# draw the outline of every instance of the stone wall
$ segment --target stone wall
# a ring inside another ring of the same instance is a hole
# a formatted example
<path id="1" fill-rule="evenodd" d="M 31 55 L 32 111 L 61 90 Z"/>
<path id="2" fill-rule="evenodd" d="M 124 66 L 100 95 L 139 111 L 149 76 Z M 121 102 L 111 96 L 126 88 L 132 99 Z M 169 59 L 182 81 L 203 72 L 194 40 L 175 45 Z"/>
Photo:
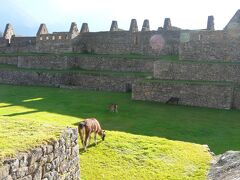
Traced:
<path id="1" fill-rule="evenodd" d="M 0 64 L 12 64 L 17 65 L 22 68 L 49 69 L 65 69 L 76 68 L 88 70 L 112 71 L 129 72 L 153 72 L 153 65 L 154 59 L 143 59 L 135 60 L 137 59 L 114 58 L 99 55 L 97 56 L 93 55 L 89 56 L 67 56 L 55 55 L 44 55 L 22 56 L 0 56 Z"/>
<path id="2" fill-rule="evenodd" d="M 46 144 L 28 151 L 29 152 L 21 152 L 16 155 L 16 157 L 9 159 L 5 159 L 0 167 L 0 179 L 3 180 L 14 179 L 25 180 L 56 179 L 62 179 L 69 180 L 67 179 L 80 180 L 79 147 L 77 143 L 78 136 L 78 132 L 76 128 L 73 129 L 69 128 L 63 131 L 59 139 L 54 141 L 49 142 Z"/>
<path id="3" fill-rule="evenodd" d="M 207 180 L 239 180 L 240 178 L 240 151 L 227 151 L 225 153 L 214 157 L 212 161 L 211 167 L 209 171 L 207 176 Z"/>
<path id="4" fill-rule="evenodd" d="M 87 33 L 83 33 L 78 36 L 75 40 L 73 44 L 74 44 L 74 51 L 79 52 L 93 52 L 101 54 L 128 54 L 132 53 L 152 55 L 178 55 L 179 37 L 180 31 L 153 31 L 139 32 L 119 31 L 114 32 L 107 32 Z M 164 42 L 161 42 L 164 48 L 160 49 L 153 49 L 150 44 L 150 39 L 155 35 L 161 35 L 162 39 L 164 39 Z"/>
<path id="5" fill-rule="evenodd" d="M 179 54 L 179 58 L 183 60 L 212 60 L 233 61 L 239 61 L 240 59 L 240 36 L 239 32 L 214 31 L 181 31 L 180 36 Z"/>
<path id="6" fill-rule="evenodd" d="M 240 109 L 240 87 L 236 87 L 234 90 L 233 99 L 233 106 L 231 106 L 235 109 Z"/>
<path id="7" fill-rule="evenodd" d="M 77 56 L 69 62 L 69 67 L 75 68 L 79 68 L 89 70 L 99 70 L 114 71 L 139 72 L 153 72 L 153 64 L 154 60 L 149 60 L 141 59 L 137 60 L 131 59 L 121 58 L 117 58 L 105 57 L 100 55 L 98 56 Z"/>
<path id="8" fill-rule="evenodd" d="M 4 64 L 17 65 L 18 63 L 18 56 L 0 56 L 0 64 Z"/>
<path id="9" fill-rule="evenodd" d="M 66 69 L 68 68 L 68 64 L 69 58 L 65 56 L 52 55 L 48 56 L 44 55 L 44 56 L 39 55 L 37 56 L 18 56 L 17 59 L 17 66 L 21 68 L 27 68 L 32 69 L 30 68 L 41 69 Z M 12 57 L 15 58 L 17 57 Z"/>
<path id="10" fill-rule="evenodd" d="M 23 85 L 31 85 L 50 86 L 54 87 L 73 88 L 81 89 L 98 90 L 108 91 L 123 92 L 131 91 L 132 87 L 131 85 L 139 79 L 134 77 L 123 77 L 106 75 L 96 74 L 84 74 L 72 72 L 64 72 L 60 73 L 56 72 L 25 71 L 11 70 L 0 70 L 0 83 L 8 84 Z"/>
<path id="11" fill-rule="evenodd" d="M 36 52 L 36 37 L 14 37 L 11 39 L 11 43 L 9 45 L 2 37 L 0 41 L 0 52 Z"/>
<path id="12" fill-rule="evenodd" d="M 63 32 L 63 33 L 44 34 L 43 34 L 38 37 L 37 36 L 36 45 L 36 51 L 39 52 L 52 52 L 56 53 L 61 52 L 72 52 L 72 40 L 70 34 L 68 33 Z"/>
<path id="13" fill-rule="evenodd" d="M 220 81 L 231 82 L 240 83 L 240 64 L 238 63 L 225 63 L 197 62 L 188 62 L 184 61 L 180 62 L 154 61 L 154 78 L 160 79 L 181 80 L 194 80 L 215 81 Z"/>
<path id="14" fill-rule="evenodd" d="M 132 94 L 132 98 L 136 100 L 153 101 L 162 102 L 164 103 L 172 97 L 177 97 L 180 99 L 179 104 L 185 105 L 205 107 L 225 109 L 231 109 L 232 105 L 233 91 L 233 87 L 224 85 L 212 84 L 206 84 L 176 83 L 178 82 L 173 83 L 161 81 L 155 81 L 153 82 L 141 82 L 133 84 Z"/>

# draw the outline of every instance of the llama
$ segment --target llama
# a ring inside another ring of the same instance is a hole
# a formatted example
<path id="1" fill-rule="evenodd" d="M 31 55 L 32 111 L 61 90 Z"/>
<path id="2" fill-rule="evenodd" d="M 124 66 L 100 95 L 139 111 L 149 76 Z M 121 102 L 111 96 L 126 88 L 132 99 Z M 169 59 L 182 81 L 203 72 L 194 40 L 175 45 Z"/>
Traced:
<path id="1" fill-rule="evenodd" d="M 78 128 L 79 134 L 81 139 L 81 143 L 82 143 L 84 149 L 86 150 L 88 145 L 89 145 L 90 140 L 91 136 L 91 133 L 94 133 L 94 140 L 96 145 L 97 143 L 97 134 L 101 137 L 104 142 L 105 137 L 105 131 L 101 129 L 101 127 L 97 119 L 93 118 L 89 118 L 87 119 L 86 119 L 82 122 L 79 123 Z"/>

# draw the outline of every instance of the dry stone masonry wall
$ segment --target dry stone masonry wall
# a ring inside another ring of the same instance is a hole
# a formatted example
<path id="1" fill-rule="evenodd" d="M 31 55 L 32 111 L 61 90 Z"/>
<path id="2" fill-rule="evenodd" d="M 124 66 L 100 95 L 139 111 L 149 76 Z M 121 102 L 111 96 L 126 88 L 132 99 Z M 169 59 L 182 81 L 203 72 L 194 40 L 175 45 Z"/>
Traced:
<path id="1" fill-rule="evenodd" d="M 9 64 L 16 65 L 20 68 L 37 69 L 70 69 L 74 68 L 87 70 L 106 71 L 131 72 L 153 72 L 154 59 L 134 59 L 120 58 L 116 58 L 101 56 L 72 56 L 50 55 L 37 55 L 39 56 L 33 55 L 35 56 L 0 56 L 0 64 Z"/>
<path id="2" fill-rule="evenodd" d="M 0 83 L 8 84 L 21 85 L 30 85 L 49 86 L 53 87 L 72 88 L 80 89 L 95 90 L 109 91 L 122 92 L 126 92 L 131 91 L 132 87 L 131 85 L 135 82 L 139 80 L 139 78 L 128 76 L 123 77 L 119 76 L 103 75 L 86 74 L 70 72 L 65 72 L 61 73 L 55 72 L 28 71 L 11 70 L 0 70 Z"/>
<path id="3" fill-rule="evenodd" d="M 213 81 L 232 82 L 240 84 L 240 64 L 238 63 L 222 63 L 200 62 L 185 62 L 187 61 L 179 62 L 158 61 L 154 61 L 154 78 L 160 79 L 179 80 L 187 80 L 208 81 Z"/>
<path id="4" fill-rule="evenodd" d="M 179 104 L 193 106 L 207 107 L 214 108 L 227 109 L 231 109 L 232 105 L 232 101 L 233 87 L 230 86 L 209 84 L 198 84 L 182 83 L 164 82 L 159 80 L 159 82 L 139 82 L 134 84 L 132 90 L 132 98 L 136 100 L 153 101 L 161 102 L 166 103 L 171 97 L 175 97 L 179 98 Z"/>
<path id="5" fill-rule="evenodd" d="M 59 139 L 48 143 L 39 147 L 33 149 L 28 152 L 22 152 L 17 154 L 16 157 L 9 159 L 5 159 L 0 167 L 0 180 L 47 180 L 51 179 L 68 180 L 70 179 L 75 180 L 80 180 L 79 151 L 79 147 L 77 143 L 78 135 L 77 129 L 68 128 L 63 131 Z"/>

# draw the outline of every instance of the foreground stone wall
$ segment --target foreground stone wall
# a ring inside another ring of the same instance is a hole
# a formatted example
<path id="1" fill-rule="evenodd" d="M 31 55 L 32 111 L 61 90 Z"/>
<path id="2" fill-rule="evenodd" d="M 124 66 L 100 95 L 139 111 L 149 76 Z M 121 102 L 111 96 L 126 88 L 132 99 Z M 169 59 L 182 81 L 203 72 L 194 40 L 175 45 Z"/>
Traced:
<path id="1" fill-rule="evenodd" d="M 136 100 L 153 101 L 162 102 L 164 103 L 172 97 L 177 97 L 180 99 L 179 104 L 185 105 L 205 107 L 225 109 L 231 109 L 232 105 L 233 91 L 233 87 L 231 86 L 212 84 L 201 84 L 179 83 L 173 83 L 161 81 L 155 82 L 141 82 L 133 84 L 132 94 L 132 98 Z"/>
<path id="2" fill-rule="evenodd" d="M 208 173 L 207 180 L 236 180 L 240 179 L 240 151 L 228 151 L 223 154 L 216 157 L 215 157 L 213 162 L 211 168 Z"/>
<path id="3" fill-rule="evenodd" d="M 96 74 L 83 74 L 71 72 L 57 73 L 59 72 L 39 72 L 29 71 L 7 70 L 0 70 L 0 83 L 20 85 L 31 85 L 50 86 L 54 87 L 73 88 L 81 89 L 96 90 L 123 92 L 131 91 L 132 87 L 131 85 L 139 79 L 135 77 L 127 77 L 129 76 L 124 77 Z"/>
<path id="4" fill-rule="evenodd" d="M 175 62 L 159 61 L 155 61 L 154 66 L 154 78 L 160 79 L 181 80 L 194 80 L 215 81 L 222 81 L 240 83 L 240 64 L 238 63 L 221 63 L 201 62 Z"/>
<path id="5" fill-rule="evenodd" d="M 0 167 L 0 179 L 3 180 L 19 179 L 20 180 L 25 180 L 56 179 L 61 179 L 70 180 L 68 179 L 78 180 L 80 179 L 79 152 L 79 147 L 77 143 L 78 136 L 78 132 L 76 128 L 73 129 L 69 128 L 62 132 L 59 139 L 46 144 L 28 151 L 29 152 L 22 152 L 17 154 L 16 157 L 9 159 L 5 159 Z"/>

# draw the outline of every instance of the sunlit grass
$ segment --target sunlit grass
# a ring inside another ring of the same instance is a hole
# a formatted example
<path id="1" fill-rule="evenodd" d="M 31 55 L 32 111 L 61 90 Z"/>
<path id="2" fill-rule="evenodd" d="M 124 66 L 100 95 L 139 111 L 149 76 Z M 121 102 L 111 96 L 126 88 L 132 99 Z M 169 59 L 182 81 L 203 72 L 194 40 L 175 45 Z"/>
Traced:
<path id="1" fill-rule="evenodd" d="M 46 123 L 42 123 L 38 121 L 24 119 L 18 118 L 17 119 L 6 117 L 0 117 L 0 160 L 7 157 L 10 157 L 18 153 L 16 152 L 29 150 L 34 147 L 43 144 L 43 142 L 52 139 L 56 139 L 64 127 L 53 125 Z"/>
<path id="2" fill-rule="evenodd" d="M 43 100 L 43 98 L 35 98 L 31 99 L 27 99 L 22 101 L 23 102 L 27 102 L 36 101 Z"/>
<path id="3" fill-rule="evenodd" d="M 92 146 L 85 152 L 81 152 L 80 160 L 81 168 L 81 179 L 161 179 L 160 177 L 176 179 L 204 179 L 209 162 L 210 157 L 203 146 L 196 144 L 209 144 L 211 150 L 218 154 L 230 149 L 235 150 L 239 150 L 240 122 L 239 123 L 240 111 L 232 110 L 228 111 L 224 110 L 168 105 L 158 103 L 135 101 L 131 100 L 131 94 L 123 93 L 100 92 L 73 90 L 69 90 L 53 88 L 12 86 L 0 85 L 0 157 L 8 156 L 20 150 L 25 150 L 39 144 L 46 139 L 56 138 L 62 128 L 69 126 L 74 126 L 84 118 L 92 117 L 96 117 L 107 131 L 106 141 L 102 142 L 96 146 Z M 112 113 L 107 110 L 107 105 L 114 102 L 119 104 L 119 113 Z"/>
<path id="4" fill-rule="evenodd" d="M 134 135 L 127 133 L 112 131 L 107 131 L 106 141 L 102 142 L 96 146 L 91 147 L 85 152 L 81 151 L 81 173 L 82 179 L 127 179 L 131 180 L 136 179 L 171 179 L 188 180 L 198 179 L 200 180 L 205 179 L 207 171 L 209 167 L 209 162 L 211 158 L 208 152 L 201 145 L 177 141 L 171 141 L 163 138 L 138 135 Z"/>

